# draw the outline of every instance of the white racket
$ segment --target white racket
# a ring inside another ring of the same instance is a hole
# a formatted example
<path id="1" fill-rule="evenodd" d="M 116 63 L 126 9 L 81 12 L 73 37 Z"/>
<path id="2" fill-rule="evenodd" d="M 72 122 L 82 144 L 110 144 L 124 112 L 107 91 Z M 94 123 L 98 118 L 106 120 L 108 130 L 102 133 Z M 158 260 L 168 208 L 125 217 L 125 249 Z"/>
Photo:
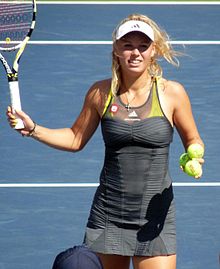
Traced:
<path id="1" fill-rule="evenodd" d="M 0 59 L 6 71 L 9 84 L 12 110 L 15 115 L 17 119 L 17 123 L 14 129 L 23 129 L 24 125 L 21 119 L 19 119 L 15 112 L 17 110 L 21 110 L 21 105 L 19 88 L 18 75 L 19 63 L 23 52 L 30 38 L 35 26 L 36 14 L 37 9 L 35 0 L 0 0 Z M 4 52 L 6 53 L 15 51 L 15 57 L 12 66 L 9 65 L 5 57 L 2 53 Z"/>

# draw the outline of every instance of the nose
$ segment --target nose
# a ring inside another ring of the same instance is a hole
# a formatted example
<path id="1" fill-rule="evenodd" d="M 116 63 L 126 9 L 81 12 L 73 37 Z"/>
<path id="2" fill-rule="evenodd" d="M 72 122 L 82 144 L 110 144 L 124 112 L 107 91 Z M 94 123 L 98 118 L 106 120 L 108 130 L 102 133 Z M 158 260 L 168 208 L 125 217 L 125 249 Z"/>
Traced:
<path id="1" fill-rule="evenodd" d="M 132 55 L 139 55 L 140 53 L 138 48 L 133 48 L 131 52 Z"/>

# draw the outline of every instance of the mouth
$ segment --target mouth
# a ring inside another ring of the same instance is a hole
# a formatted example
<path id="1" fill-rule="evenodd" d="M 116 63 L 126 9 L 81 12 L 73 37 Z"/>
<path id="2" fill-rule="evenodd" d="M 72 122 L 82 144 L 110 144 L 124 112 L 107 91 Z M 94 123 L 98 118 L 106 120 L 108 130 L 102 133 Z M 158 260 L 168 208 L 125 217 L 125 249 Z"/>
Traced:
<path id="1" fill-rule="evenodd" d="M 132 65 L 137 65 L 141 63 L 141 60 L 140 60 L 134 59 L 136 60 L 128 60 L 128 63 Z"/>

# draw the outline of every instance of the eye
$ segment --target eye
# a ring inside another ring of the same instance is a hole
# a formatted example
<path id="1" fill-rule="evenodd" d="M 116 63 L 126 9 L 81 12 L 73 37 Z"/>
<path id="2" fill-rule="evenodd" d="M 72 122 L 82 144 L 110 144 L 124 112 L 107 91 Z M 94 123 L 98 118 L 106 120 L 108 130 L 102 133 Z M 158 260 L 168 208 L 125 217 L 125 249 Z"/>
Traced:
<path id="1" fill-rule="evenodd" d="M 145 51 L 150 47 L 151 43 L 144 43 L 140 45 L 139 48 L 140 51 Z"/>
<path id="2" fill-rule="evenodd" d="M 147 43 L 144 43 L 140 45 L 144 48 L 149 48 L 151 44 L 151 42 Z"/>
<path id="3" fill-rule="evenodd" d="M 132 47 L 131 43 L 124 43 L 123 46 L 123 48 L 128 49 L 132 49 Z"/>

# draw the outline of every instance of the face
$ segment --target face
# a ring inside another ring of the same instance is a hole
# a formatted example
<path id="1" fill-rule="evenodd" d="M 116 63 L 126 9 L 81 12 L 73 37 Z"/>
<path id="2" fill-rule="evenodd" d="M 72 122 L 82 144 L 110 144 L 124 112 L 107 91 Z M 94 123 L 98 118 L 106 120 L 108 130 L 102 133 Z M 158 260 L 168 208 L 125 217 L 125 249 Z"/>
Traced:
<path id="1" fill-rule="evenodd" d="M 150 63 L 151 59 L 152 56 L 153 58 L 154 52 L 154 47 L 153 43 L 147 36 L 142 33 L 138 32 L 131 32 L 126 35 L 116 42 L 115 52 L 118 57 L 120 65 L 121 68 L 123 72 L 129 72 L 141 73 L 146 72 Z"/>

